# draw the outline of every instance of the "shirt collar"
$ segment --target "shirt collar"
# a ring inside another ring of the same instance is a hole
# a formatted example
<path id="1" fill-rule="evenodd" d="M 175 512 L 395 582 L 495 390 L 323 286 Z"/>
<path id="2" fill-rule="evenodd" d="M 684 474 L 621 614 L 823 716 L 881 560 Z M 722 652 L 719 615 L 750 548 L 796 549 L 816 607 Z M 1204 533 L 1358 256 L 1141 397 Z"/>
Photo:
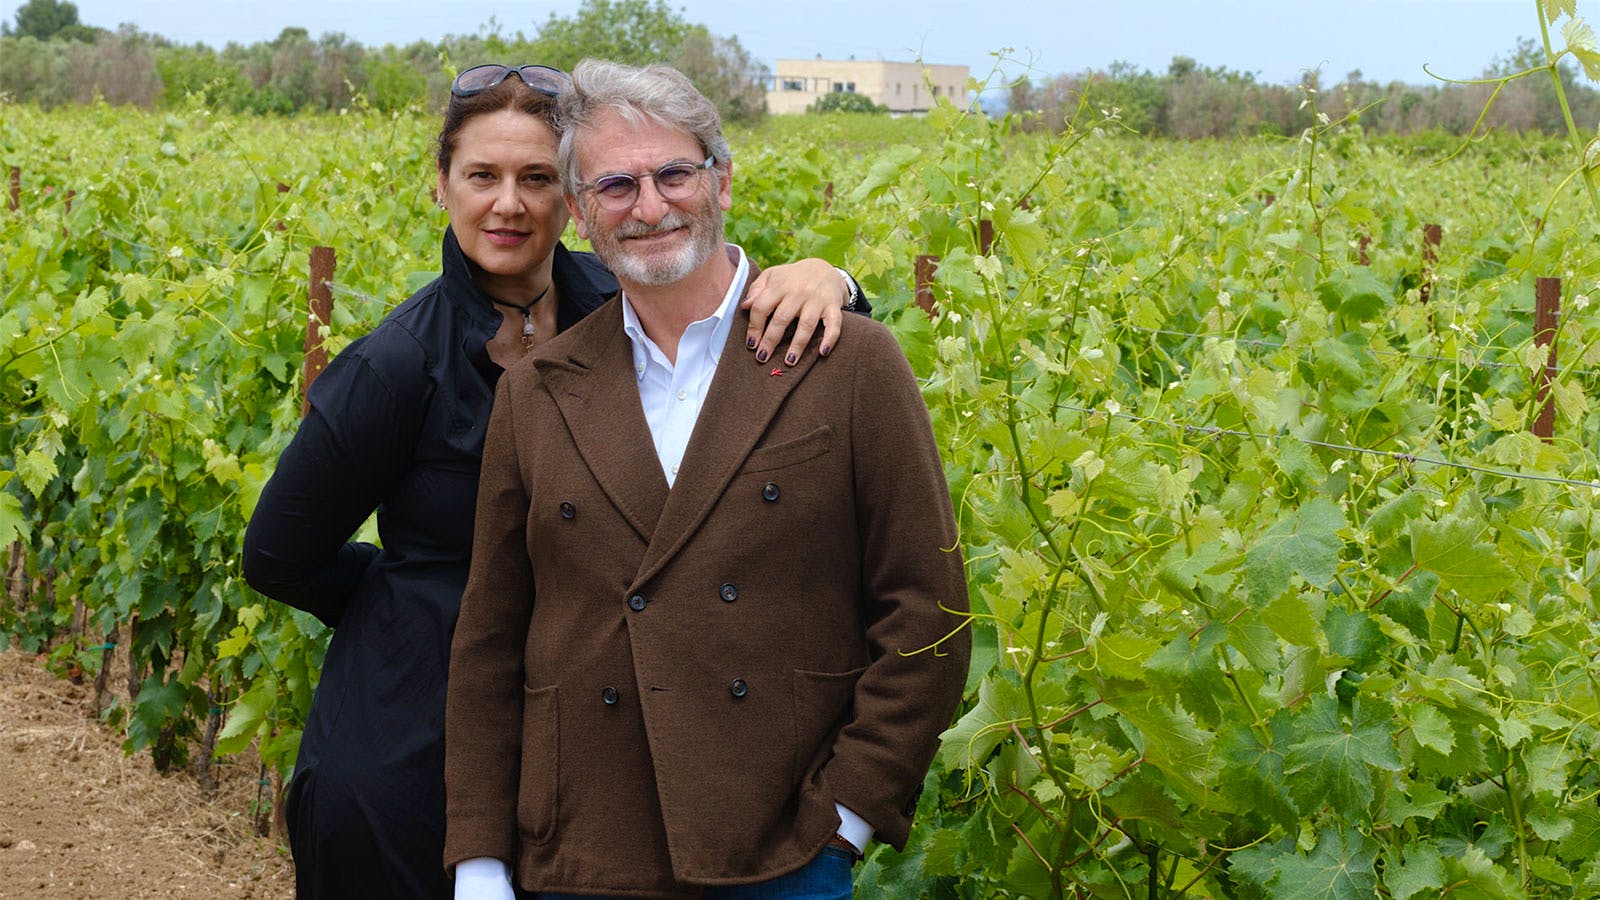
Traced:
<path id="1" fill-rule="evenodd" d="M 712 323 L 708 349 L 712 364 L 718 363 L 732 326 L 733 312 L 745 291 L 745 284 L 749 275 L 749 262 L 742 248 L 733 244 L 725 244 L 730 260 L 735 262 L 735 274 L 719 306 L 708 316 L 691 324 L 690 327 L 707 322 Z M 624 332 L 630 340 L 636 379 L 642 380 L 651 357 L 657 358 L 663 366 L 667 366 L 665 355 L 647 335 L 626 292 L 622 291 L 622 312 Z"/>

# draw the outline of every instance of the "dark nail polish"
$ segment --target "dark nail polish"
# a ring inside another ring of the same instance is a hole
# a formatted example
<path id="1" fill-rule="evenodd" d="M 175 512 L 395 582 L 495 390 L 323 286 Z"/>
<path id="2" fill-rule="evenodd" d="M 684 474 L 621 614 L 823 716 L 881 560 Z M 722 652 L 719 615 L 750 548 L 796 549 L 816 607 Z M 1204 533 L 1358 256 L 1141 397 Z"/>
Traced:
<path id="1" fill-rule="evenodd" d="M 757 341 L 754 337 L 748 337 L 747 340 L 747 349 L 753 349 L 756 347 Z"/>
<path id="2" fill-rule="evenodd" d="M 823 345 L 819 350 L 819 355 L 824 357 L 828 356 L 831 352 L 831 347 L 827 345 Z"/>
<path id="3" fill-rule="evenodd" d="M 757 361 L 760 363 L 765 363 L 769 355 L 767 350 L 759 350 L 756 355 Z"/>
<path id="4" fill-rule="evenodd" d="M 796 365 L 798 358 L 794 353 L 790 353 L 785 358 L 785 364 L 791 366 Z"/>

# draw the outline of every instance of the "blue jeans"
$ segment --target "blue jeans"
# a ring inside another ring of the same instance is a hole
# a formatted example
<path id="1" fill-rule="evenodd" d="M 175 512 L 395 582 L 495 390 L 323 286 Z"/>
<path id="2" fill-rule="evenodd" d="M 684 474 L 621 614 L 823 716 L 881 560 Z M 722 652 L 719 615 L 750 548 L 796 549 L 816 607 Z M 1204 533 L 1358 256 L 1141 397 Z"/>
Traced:
<path id="1" fill-rule="evenodd" d="M 709 887 L 704 890 L 703 900 L 851 900 L 854 891 L 851 874 L 853 858 L 840 848 L 825 846 L 819 855 L 800 869 L 767 881 L 753 884 Z M 538 900 L 610 900 L 587 895 L 542 892 L 535 895 Z"/>

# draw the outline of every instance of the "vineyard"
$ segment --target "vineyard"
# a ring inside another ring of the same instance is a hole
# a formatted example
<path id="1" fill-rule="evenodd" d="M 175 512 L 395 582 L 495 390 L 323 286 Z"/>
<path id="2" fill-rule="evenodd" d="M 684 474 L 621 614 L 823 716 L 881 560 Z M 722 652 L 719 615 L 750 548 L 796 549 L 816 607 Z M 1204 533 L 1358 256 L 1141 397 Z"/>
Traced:
<path id="1" fill-rule="evenodd" d="M 1600 341 L 1600 234 L 1571 143 L 1495 136 L 1455 149 L 1367 138 L 1356 120 L 1325 121 L 1298 137 L 1182 144 L 1125 135 L 1113 111 L 1086 106 L 1061 134 L 1028 133 L 945 106 L 919 122 L 808 118 L 732 135 L 737 162 L 730 237 L 764 262 L 821 255 L 854 271 L 922 377 L 957 506 L 971 589 L 975 651 L 965 712 L 944 738 L 906 854 L 878 848 L 856 877 L 862 897 L 1600 897 Z M 254 750 L 262 761 L 261 823 L 292 763 L 329 632 L 313 618 L 254 594 L 239 575 L 239 545 L 255 499 L 299 421 L 311 248 L 335 249 L 326 349 L 335 353 L 435 274 L 443 215 L 432 203 L 431 119 L 406 113 L 259 119 L 210 113 L 199 104 L 172 113 L 4 106 L 0 166 L 15 173 L 15 207 L 0 218 L 0 545 L 11 546 L 0 641 L 47 653 L 56 671 L 128 686 L 102 716 L 167 770 Z"/>

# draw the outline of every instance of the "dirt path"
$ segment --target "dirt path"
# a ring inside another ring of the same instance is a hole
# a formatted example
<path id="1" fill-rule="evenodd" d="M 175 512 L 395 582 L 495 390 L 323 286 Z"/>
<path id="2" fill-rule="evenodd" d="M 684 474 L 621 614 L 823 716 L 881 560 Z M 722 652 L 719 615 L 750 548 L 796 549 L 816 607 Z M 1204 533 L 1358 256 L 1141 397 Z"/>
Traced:
<path id="1" fill-rule="evenodd" d="M 189 773 L 158 774 L 146 753 L 126 758 L 120 747 L 120 737 L 88 715 L 93 688 L 74 685 L 44 670 L 35 656 L 13 649 L 0 652 L 0 898 L 63 900 L 165 898 L 288 900 L 293 897 L 292 868 L 275 840 L 255 837 L 249 813 L 259 775 L 250 762 L 240 760 L 217 768 L 218 791 L 208 796 Z"/>

